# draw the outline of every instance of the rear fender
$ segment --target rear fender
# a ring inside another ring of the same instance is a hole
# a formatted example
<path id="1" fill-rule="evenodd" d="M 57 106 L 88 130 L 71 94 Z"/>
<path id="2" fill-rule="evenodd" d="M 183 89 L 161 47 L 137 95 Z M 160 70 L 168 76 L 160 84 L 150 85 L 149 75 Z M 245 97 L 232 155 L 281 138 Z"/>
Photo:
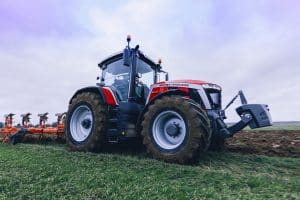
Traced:
<path id="1" fill-rule="evenodd" d="M 100 98 L 102 102 L 109 105 L 114 106 L 118 105 L 118 103 L 113 93 L 110 88 L 106 87 L 102 87 L 90 86 L 91 87 L 87 87 L 77 90 L 69 102 L 69 104 L 71 103 L 72 99 L 76 97 L 78 95 L 82 93 L 89 92 L 99 94 Z"/>

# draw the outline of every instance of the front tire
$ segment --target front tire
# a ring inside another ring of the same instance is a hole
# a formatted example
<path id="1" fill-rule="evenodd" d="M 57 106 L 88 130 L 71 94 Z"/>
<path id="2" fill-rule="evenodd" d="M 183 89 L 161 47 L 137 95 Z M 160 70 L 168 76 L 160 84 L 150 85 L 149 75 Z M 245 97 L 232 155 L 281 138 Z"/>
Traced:
<path id="1" fill-rule="evenodd" d="M 155 158 L 169 162 L 182 163 L 189 163 L 194 162 L 199 158 L 199 154 L 207 149 L 210 144 L 211 132 L 210 123 L 205 111 L 202 110 L 201 107 L 190 100 L 185 99 L 180 96 L 166 96 L 156 100 L 153 104 L 149 106 L 148 110 L 145 114 L 142 124 L 142 130 L 143 142 L 147 149 L 147 152 L 151 154 Z"/>
<path id="2" fill-rule="evenodd" d="M 82 93 L 73 98 L 69 106 L 66 118 L 66 140 L 67 144 L 71 150 L 76 151 L 97 151 L 102 148 L 106 141 L 106 136 L 105 138 L 106 131 L 107 117 L 108 115 L 107 106 L 102 103 L 98 94 L 86 92 L 87 93 Z"/>

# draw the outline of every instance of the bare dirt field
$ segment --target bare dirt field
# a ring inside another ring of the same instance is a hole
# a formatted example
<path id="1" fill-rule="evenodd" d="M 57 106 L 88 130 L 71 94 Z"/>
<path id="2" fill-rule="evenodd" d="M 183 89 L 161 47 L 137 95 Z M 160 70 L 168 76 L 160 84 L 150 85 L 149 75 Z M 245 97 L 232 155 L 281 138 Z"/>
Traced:
<path id="1" fill-rule="evenodd" d="M 296 157 L 300 157 L 300 130 L 275 130 L 267 131 L 243 131 L 237 134 L 232 138 L 228 139 L 226 143 L 226 149 L 232 152 L 260 154 L 266 155 L 277 156 Z"/>

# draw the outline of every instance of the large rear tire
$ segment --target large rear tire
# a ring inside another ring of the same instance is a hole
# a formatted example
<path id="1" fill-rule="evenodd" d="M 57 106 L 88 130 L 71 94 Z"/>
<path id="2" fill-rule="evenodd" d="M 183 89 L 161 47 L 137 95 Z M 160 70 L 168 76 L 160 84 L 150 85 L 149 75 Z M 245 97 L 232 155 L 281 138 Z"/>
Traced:
<path id="1" fill-rule="evenodd" d="M 66 142 L 70 149 L 74 151 L 96 151 L 100 150 L 107 141 L 105 136 L 107 128 L 106 127 L 108 116 L 108 111 L 107 106 L 102 103 L 99 94 L 86 92 L 87 93 L 82 93 L 73 98 L 69 106 L 66 118 Z"/>
<path id="2" fill-rule="evenodd" d="M 199 105 L 192 101 L 179 96 L 167 96 L 157 99 L 148 109 L 144 116 L 144 119 L 142 123 L 142 130 L 143 142 L 147 149 L 147 152 L 151 154 L 155 158 L 169 162 L 182 163 L 191 163 L 197 161 L 200 153 L 206 151 L 210 144 L 211 134 L 210 122 L 205 111 L 203 111 Z"/>

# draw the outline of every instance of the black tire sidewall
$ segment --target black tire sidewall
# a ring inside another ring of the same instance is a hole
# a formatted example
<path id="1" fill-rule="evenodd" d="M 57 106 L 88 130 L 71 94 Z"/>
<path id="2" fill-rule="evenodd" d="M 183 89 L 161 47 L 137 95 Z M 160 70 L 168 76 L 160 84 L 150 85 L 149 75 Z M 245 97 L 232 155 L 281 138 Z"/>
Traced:
<path id="1" fill-rule="evenodd" d="M 199 158 L 201 153 L 205 152 L 209 142 L 210 140 L 210 126 L 208 118 L 205 112 L 201 109 L 199 105 L 193 103 L 189 100 L 181 96 L 172 95 L 170 96 L 164 96 L 156 100 L 147 108 L 147 112 L 145 112 L 144 117 L 142 124 L 142 129 L 141 133 L 143 137 L 143 143 L 146 147 L 148 153 L 154 158 L 168 162 L 184 164 L 185 163 L 191 163 L 196 162 Z M 185 123 L 187 129 L 186 134 L 184 140 L 178 147 L 171 149 L 166 149 L 157 144 L 153 137 L 152 127 L 153 127 L 155 119 L 159 114 L 165 110 L 169 110 L 177 112 L 181 116 Z"/>

